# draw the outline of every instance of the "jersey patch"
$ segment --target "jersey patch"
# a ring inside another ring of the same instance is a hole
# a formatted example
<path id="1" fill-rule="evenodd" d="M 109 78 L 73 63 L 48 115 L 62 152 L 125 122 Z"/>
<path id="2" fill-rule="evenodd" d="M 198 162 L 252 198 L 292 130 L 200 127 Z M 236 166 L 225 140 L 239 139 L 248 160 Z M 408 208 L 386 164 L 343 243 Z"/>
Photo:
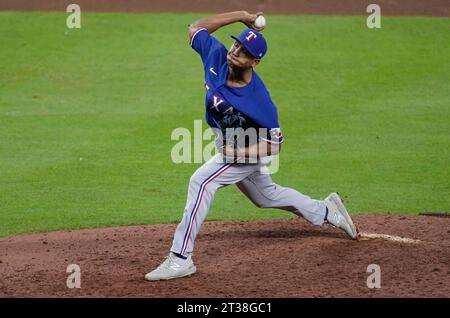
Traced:
<path id="1" fill-rule="evenodd" d="M 280 128 L 273 128 L 268 130 L 267 139 L 265 138 L 261 138 L 264 140 L 270 143 L 272 143 L 281 144 L 283 141 L 283 137 L 282 132 Z"/>

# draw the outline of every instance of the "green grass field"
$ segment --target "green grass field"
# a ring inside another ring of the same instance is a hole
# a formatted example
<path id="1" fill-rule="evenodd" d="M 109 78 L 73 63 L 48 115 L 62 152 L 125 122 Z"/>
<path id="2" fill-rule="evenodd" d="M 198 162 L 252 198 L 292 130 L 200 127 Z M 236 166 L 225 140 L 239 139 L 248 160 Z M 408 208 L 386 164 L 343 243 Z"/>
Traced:
<path id="1" fill-rule="evenodd" d="M 193 119 L 204 119 L 204 93 L 201 60 L 187 43 L 187 24 L 203 16 L 198 14 L 82 14 L 82 29 L 66 29 L 65 13 L 19 13 L 1 12 L 0 20 L 0 236 L 31 232 L 121 225 L 178 222 L 183 211 L 189 178 L 199 164 L 173 164 L 169 153 L 176 142 L 170 139 L 172 130 L 178 127 L 193 128 Z M 264 80 L 278 108 L 285 139 L 279 172 L 272 177 L 276 182 L 317 198 L 324 198 L 329 192 L 337 190 L 346 197 L 349 210 L 354 213 L 367 212 L 416 213 L 420 211 L 450 211 L 450 20 L 443 18 L 401 17 L 382 17 L 382 29 L 368 29 L 365 24 L 366 17 L 269 16 L 265 35 L 269 44 L 269 52 L 257 70 Z M 289 213 L 277 210 L 262 210 L 253 206 L 234 186 L 219 190 L 207 220 L 245 220 L 289 217 Z M 233 42 L 227 35 L 243 30 L 243 25 L 232 25 L 216 32 L 216 36 L 227 46 Z"/>

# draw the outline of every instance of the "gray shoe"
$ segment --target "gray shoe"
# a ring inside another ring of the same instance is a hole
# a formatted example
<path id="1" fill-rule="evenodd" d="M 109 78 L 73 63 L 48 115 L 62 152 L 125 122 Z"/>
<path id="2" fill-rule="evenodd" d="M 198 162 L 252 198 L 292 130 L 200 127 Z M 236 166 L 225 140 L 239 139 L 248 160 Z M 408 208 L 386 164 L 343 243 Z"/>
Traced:
<path id="1" fill-rule="evenodd" d="M 328 210 L 327 222 L 334 226 L 343 230 L 353 239 L 358 239 L 358 231 L 354 224 L 343 203 L 341 199 L 337 193 L 332 193 L 324 200 Z"/>
<path id="2" fill-rule="evenodd" d="M 190 254 L 187 259 L 183 259 L 176 256 L 174 253 L 170 252 L 165 261 L 157 268 L 153 271 L 145 275 L 145 279 L 150 281 L 163 280 L 167 280 L 187 276 L 194 274 L 196 272 L 196 268 L 192 260 L 192 256 Z"/>

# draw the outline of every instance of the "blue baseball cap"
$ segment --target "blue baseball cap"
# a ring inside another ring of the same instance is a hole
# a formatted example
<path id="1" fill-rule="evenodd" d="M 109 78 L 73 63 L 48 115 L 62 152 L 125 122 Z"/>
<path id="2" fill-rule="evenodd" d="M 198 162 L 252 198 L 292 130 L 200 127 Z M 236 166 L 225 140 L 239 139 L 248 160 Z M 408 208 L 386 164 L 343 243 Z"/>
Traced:
<path id="1" fill-rule="evenodd" d="M 253 57 L 257 59 L 261 59 L 266 53 L 268 48 L 266 41 L 261 33 L 253 29 L 246 29 L 237 37 L 232 35 L 230 36 L 244 46 Z"/>

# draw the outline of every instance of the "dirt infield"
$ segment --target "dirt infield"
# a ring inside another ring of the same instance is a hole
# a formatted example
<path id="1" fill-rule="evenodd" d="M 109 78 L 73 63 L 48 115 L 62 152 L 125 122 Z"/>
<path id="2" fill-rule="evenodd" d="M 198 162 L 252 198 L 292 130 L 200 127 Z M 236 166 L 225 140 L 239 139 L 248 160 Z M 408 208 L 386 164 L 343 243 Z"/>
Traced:
<path id="1" fill-rule="evenodd" d="M 335 15 L 367 15 L 366 9 L 369 4 L 376 3 L 380 5 L 382 15 L 397 15 L 406 16 L 410 15 L 429 16 L 450 16 L 450 6 L 448 0 L 379 0 L 375 1 L 371 0 L 286 0 L 217 0 L 213 1 L 207 0 L 100 0 L 94 1 L 90 0 L 0 0 L 0 10 L 47 10 L 64 12 L 68 4 L 78 3 L 83 11 L 119 12 L 220 12 L 237 10 L 262 11 L 268 14 L 302 14 Z"/>
<path id="2" fill-rule="evenodd" d="M 269 221 L 247 222 L 205 222 L 198 237 L 194 258 L 198 271 L 194 276 L 176 280 L 160 282 L 146 282 L 143 277 L 145 273 L 153 269 L 165 258 L 171 243 L 175 225 L 152 225 L 46 233 L 0 239 L 0 297 L 87 297 L 312 297 L 448 297 L 450 293 L 450 218 L 418 216 L 360 215 L 355 218 L 362 232 L 373 235 L 383 234 L 412 239 L 406 242 L 382 238 L 366 238 L 356 242 L 348 239 L 335 228 L 311 226 L 301 218 Z M 78 264 L 81 269 L 81 289 L 68 289 L 66 285 L 68 264 Z M 369 264 L 378 264 L 381 268 L 381 289 L 369 289 L 366 284 L 369 275 L 366 271 Z"/>

